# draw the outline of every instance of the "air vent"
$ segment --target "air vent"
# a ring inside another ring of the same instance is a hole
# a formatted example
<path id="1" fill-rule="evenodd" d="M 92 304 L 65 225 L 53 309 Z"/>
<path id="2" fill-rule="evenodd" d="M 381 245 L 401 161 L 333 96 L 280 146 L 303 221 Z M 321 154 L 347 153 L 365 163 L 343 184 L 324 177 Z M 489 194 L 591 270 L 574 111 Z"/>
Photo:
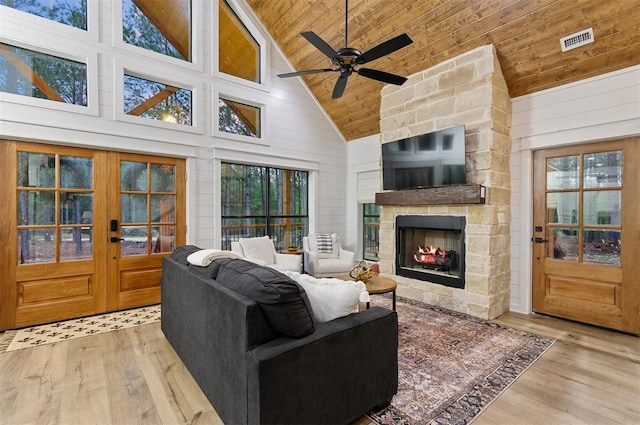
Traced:
<path id="1" fill-rule="evenodd" d="M 593 43 L 594 39 L 593 28 L 589 28 L 579 32 L 560 39 L 561 48 L 563 52 L 588 44 Z"/>

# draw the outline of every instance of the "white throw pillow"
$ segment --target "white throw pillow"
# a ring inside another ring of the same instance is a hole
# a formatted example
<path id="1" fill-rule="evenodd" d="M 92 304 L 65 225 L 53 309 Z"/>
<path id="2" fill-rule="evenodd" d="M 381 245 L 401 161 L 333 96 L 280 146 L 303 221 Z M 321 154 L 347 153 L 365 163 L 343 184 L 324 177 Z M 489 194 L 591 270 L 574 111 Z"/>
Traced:
<path id="1" fill-rule="evenodd" d="M 262 237 L 250 238 L 240 238 L 239 242 L 243 250 L 244 255 L 246 259 L 260 261 L 267 265 L 274 263 L 274 246 L 272 240 L 267 236 Z"/>
<path id="2" fill-rule="evenodd" d="M 287 271 L 285 274 L 294 280 L 303 287 L 309 299 L 311 305 L 314 321 L 318 323 L 322 323 L 357 312 L 359 303 L 369 301 L 369 294 L 364 283 L 359 281 L 348 281 L 332 278 L 316 278 L 310 275 Z"/>
<path id="3" fill-rule="evenodd" d="M 332 233 L 331 236 L 332 247 L 332 251 L 329 253 L 322 252 L 318 252 L 318 246 L 317 241 L 316 234 L 309 234 L 309 246 L 310 250 L 315 252 L 318 258 L 339 258 L 340 250 L 339 238 L 337 233 Z"/>

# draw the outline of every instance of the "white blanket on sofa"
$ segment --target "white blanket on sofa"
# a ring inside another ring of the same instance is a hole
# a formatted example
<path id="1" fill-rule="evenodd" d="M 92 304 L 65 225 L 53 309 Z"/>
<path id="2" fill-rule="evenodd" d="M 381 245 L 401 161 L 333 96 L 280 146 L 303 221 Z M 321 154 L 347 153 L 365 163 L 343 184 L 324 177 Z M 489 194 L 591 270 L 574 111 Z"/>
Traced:
<path id="1" fill-rule="evenodd" d="M 202 249 L 191 254 L 187 257 L 187 261 L 191 264 L 196 266 L 205 267 L 209 265 L 214 259 L 221 258 L 242 258 L 237 254 L 231 251 L 228 251 L 216 249 Z"/>

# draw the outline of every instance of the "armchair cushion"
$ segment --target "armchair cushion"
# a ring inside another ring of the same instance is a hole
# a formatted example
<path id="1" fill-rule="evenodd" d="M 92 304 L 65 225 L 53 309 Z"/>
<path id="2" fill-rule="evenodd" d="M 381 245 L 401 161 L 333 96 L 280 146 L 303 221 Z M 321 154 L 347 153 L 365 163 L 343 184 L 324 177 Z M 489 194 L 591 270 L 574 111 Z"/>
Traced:
<path id="1" fill-rule="evenodd" d="M 262 237 L 248 238 L 240 238 L 239 242 L 244 253 L 244 257 L 251 260 L 256 260 L 268 265 L 274 264 L 275 260 L 274 256 L 275 250 L 272 240 L 267 236 Z"/>

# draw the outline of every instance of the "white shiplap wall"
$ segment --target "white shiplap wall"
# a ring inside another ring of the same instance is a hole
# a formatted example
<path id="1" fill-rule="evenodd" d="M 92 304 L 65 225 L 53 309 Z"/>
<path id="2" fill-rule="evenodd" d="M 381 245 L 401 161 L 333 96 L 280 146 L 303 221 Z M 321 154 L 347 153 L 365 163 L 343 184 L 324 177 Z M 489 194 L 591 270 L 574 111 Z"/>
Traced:
<path id="1" fill-rule="evenodd" d="M 127 46 L 118 41 L 120 0 L 93 0 L 89 2 L 90 30 L 86 32 L 72 29 L 0 5 L 0 42 L 60 55 L 70 55 L 89 64 L 90 108 L 60 108 L 54 103 L 0 93 L 0 137 L 93 148 L 176 156 L 188 159 L 188 242 L 205 247 L 218 247 L 220 242 L 218 193 L 220 182 L 216 175 L 221 160 L 234 160 L 257 164 L 310 170 L 310 198 L 311 231 L 335 231 L 347 238 L 346 189 L 347 151 L 344 139 L 299 78 L 279 79 L 276 74 L 293 71 L 267 33 L 243 1 L 229 1 L 266 42 L 267 65 L 262 86 L 244 84 L 217 74 L 214 64 L 217 59 L 217 2 L 193 1 L 196 33 L 193 43 L 198 47 L 193 64 L 185 64 Z M 131 122 L 121 112 L 121 76 L 123 67 L 152 76 L 157 75 L 194 88 L 194 128 L 141 119 Z M 220 136 L 213 127 L 217 125 L 215 101 L 220 93 L 261 105 L 265 111 L 263 140 L 255 143 Z"/>
<path id="2" fill-rule="evenodd" d="M 510 310 L 529 314 L 531 310 L 531 239 L 532 153 L 537 149 L 579 143 L 586 143 L 640 135 L 640 66 L 636 66 L 545 91 L 513 99 L 512 106 L 511 204 L 511 295 Z M 357 173 L 379 169 L 380 137 L 371 137 L 348 143 L 349 193 L 348 217 L 354 217 L 357 210 L 356 194 L 357 190 Z M 350 227 L 357 228 L 355 221 Z"/>

